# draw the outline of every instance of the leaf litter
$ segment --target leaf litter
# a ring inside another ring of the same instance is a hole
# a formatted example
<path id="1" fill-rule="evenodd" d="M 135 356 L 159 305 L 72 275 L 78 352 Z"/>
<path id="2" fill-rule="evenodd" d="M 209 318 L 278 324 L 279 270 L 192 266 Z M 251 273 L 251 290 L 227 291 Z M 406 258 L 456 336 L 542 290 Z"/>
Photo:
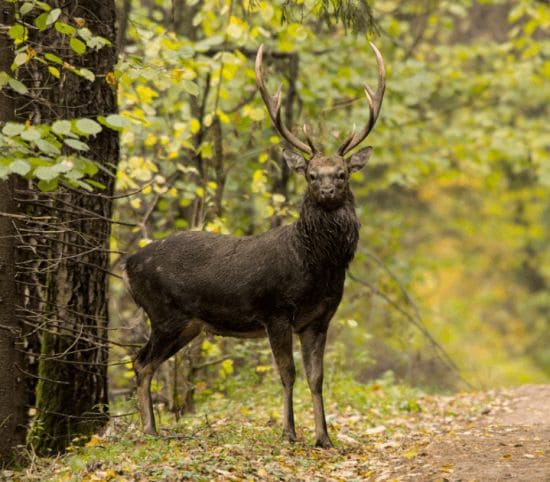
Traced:
<path id="1" fill-rule="evenodd" d="M 143 436 L 134 424 L 111 426 L 104 436 L 95 435 L 83 447 L 75 447 L 70 454 L 54 459 L 38 459 L 30 468 L 18 473 L 9 472 L 9 480 L 102 481 L 120 481 L 137 482 L 154 480 L 249 481 L 390 481 L 435 480 L 461 481 L 513 479 L 526 480 L 547 480 L 550 476 L 550 422 L 542 415 L 550 412 L 550 388 L 543 386 L 526 386 L 507 390 L 439 396 L 424 395 L 417 398 L 415 411 L 404 410 L 397 404 L 380 407 L 375 404 L 367 407 L 328 405 L 331 432 L 337 448 L 325 450 L 311 447 L 313 419 L 311 410 L 297 411 L 299 443 L 291 444 L 281 439 L 279 425 L 272 414 L 229 408 L 232 412 L 215 420 L 205 415 L 189 415 L 157 437 Z M 0 477 L 7 479 L 7 471 Z"/>

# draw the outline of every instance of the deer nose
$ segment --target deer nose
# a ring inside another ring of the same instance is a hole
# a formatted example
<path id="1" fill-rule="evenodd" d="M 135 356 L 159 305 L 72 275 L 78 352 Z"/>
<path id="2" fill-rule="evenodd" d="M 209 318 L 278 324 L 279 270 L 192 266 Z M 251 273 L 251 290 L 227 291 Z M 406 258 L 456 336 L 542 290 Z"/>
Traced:
<path id="1" fill-rule="evenodd" d="M 325 186 L 321 188 L 321 194 L 326 197 L 330 197 L 334 196 L 335 192 L 335 190 L 334 186 Z"/>

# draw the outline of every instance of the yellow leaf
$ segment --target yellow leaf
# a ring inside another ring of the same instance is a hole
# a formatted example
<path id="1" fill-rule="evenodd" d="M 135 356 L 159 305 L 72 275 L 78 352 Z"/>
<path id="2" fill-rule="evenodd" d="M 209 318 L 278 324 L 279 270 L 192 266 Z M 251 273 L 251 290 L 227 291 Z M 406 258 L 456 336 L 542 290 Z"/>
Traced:
<path id="1" fill-rule="evenodd" d="M 246 31 L 248 25 L 242 19 L 234 16 L 231 16 L 229 25 L 226 30 L 227 35 L 232 38 L 236 40 L 243 36 Z"/>
<path id="2" fill-rule="evenodd" d="M 136 86 L 136 91 L 141 101 L 145 103 L 151 103 L 153 98 L 158 97 L 158 93 L 149 87 L 147 86 L 141 85 Z"/>
<path id="3" fill-rule="evenodd" d="M 225 124 L 229 123 L 231 121 L 229 116 L 222 111 L 218 110 L 217 113 L 217 115 L 221 122 Z"/>
<path id="4" fill-rule="evenodd" d="M 192 118 L 190 122 L 190 129 L 191 133 L 195 134 L 198 133 L 201 127 L 200 121 L 196 118 Z"/>
<path id="5" fill-rule="evenodd" d="M 221 364 L 221 367 L 224 374 L 229 374 L 233 373 L 233 360 L 229 359 L 226 359 L 228 360 L 224 360 Z"/>
<path id="6" fill-rule="evenodd" d="M 157 140 L 157 138 L 155 134 L 154 133 L 150 133 L 146 138 L 144 142 L 145 146 L 150 147 L 154 146 L 156 144 Z"/>
<path id="7" fill-rule="evenodd" d="M 254 171 L 253 175 L 252 184 L 252 192 L 257 193 L 264 192 L 265 190 L 265 185 L 267 181 L 266 173 L 263 169 L 259 169 L 255 171 Z"/>
<path id="8" fill-rule="evenodd" d="M 86 444 L 85 443 L 86 447 L 91 447 L 95 446 L 100 445 L 103 441 L 98 435 L 94 434 Z"/>
<path id="9" fill-rule="evenodd" d="M 108 72 L 105 77 L 105 80 L 108 85 L 115 86 L 117 85 L 117 79 L 115 74 L 111 71 L 112 72 Z"/>
<path id="10" fill-rule="evenodd" d="M 417 452 L 415 449 L 411 449 L 403 454 L 403 456 L 407 459 L 411 459 L 417 456 Z"/>

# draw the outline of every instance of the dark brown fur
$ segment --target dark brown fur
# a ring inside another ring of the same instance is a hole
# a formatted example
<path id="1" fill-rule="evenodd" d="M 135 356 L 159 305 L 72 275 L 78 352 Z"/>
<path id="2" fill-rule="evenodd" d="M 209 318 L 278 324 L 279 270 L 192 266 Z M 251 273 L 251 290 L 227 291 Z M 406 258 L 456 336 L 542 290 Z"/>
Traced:
<path id="1" fill-rule="evenodd" d="M 354 199 L 349 187 L 349 175 L 367 162 L 372 148 L 366 148 L 346 159 L 338 155 L 327 157 L 316 153 L 310 161 L 290 151 L 285 151 L 285 158 L 290 167 L 306 176 L 308 184 L 299 220 L 293 224 L 276 228 L 259 235 L 240 238 L 203 232 L 178 232 L 160 241 L 153 242 L 126 260 L 125 269 L 130 290 L 136 302 L 145 309 L 151 320 L 151 337 L 135 358 L 135 367 L 138 383 L 138 397 L 145 433 L 156 433 L 150 390 L 151 379 L 158 366 L 188 343 L 204 329 L 211 333 L 224 336 L 249 337 L 268 336 L 284 389 L 284 415 L 283 430 L 289 440 L 296 440 L 292 402 L 292 390 L 295 379 L 295 370 L 292 352 L 292 338 L 295 333 L 300 338 L 304 365 L 314 404 L 317 446 L 332 447 L 327 431 L 322 398 L 323 356 L 328 325 L 342 298 L 345 272 L 354 255 L 358 243 L 359 225 L 354 208 Z"/>

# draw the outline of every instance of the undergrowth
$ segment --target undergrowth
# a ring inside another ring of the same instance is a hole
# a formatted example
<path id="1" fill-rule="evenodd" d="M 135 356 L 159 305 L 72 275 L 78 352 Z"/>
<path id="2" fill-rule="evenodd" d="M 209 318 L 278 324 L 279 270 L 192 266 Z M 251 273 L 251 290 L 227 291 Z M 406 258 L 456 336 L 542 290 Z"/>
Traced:
<path id="1" fill-rule="evenodd" d="M 120 401 L 112 406 L 113 418 L 105 431 L 87 440 L 75 440 L 64 455 L 53 458 L 31 458 L 30 466 L 18 472 L 4 473 L 4 477 L 16 480 L 71 481 L 226 480 L 281 480 L 317 478 L 316 474 L 337 468 L 348 459 L 350 451 L 361 451 L 392 435 L 393 431 L 388 421 L 408 412 L 420 410 L 419 391 L 396 383 L 390 375 L 369 385 L 361 385 L 346 377 L 328 379 L 325 385 L 325 396 L 329 431 L 336 448 L 329 451 L 313 448 L 313 415 L 309 391 L 303 378 L 296 383 L 295 408 L 298 442 L 291 445 L 281 437 L 282 390 L 276 375 L 271 373 L 262 382 L 251 385 L 248 377 L 235 377 L 226 393 L 213 393 L 206 398 L 199 396 L 196 413 L 188 414 L 176 421 L 172 414 L 161 409 L 155 410 L 160 432 L 159 438 L 141 434 L 133 400 Z M 132 415 L 119 416 L 128 412 Z"/>

